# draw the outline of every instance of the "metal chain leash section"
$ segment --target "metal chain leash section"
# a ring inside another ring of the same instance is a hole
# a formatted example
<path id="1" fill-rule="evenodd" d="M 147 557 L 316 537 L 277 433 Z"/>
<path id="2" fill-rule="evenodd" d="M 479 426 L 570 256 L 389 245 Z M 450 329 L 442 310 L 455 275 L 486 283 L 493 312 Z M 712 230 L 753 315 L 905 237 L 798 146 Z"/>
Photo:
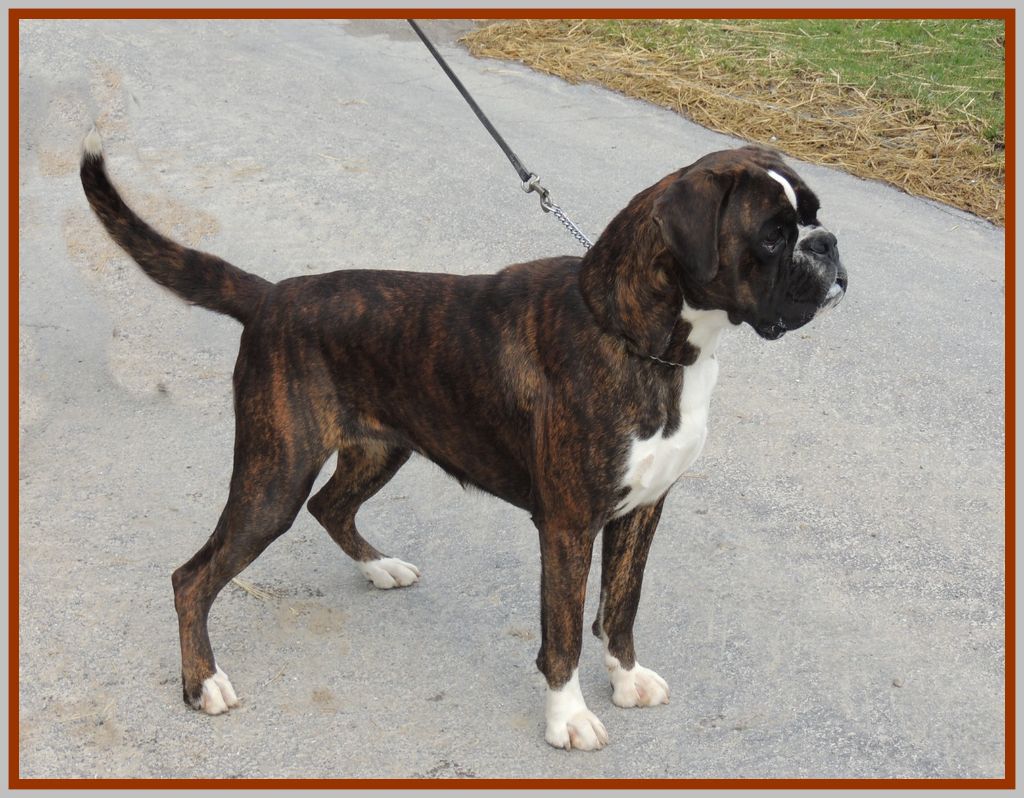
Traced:
<path id="1" fill-rule="evenodd" d="M 587 249 L 592 248 L 592 242 L 572 221 L 557 204 L 551 201 L 549 191 L 540 185 L 538 176 L 531 174 L 529 180 L 523 182 L 522 187 L 526 193 L 535 192 L 539 195 L 541 209 L 546 213 L 551 212 L 569 232 L 576 239 Z"/>

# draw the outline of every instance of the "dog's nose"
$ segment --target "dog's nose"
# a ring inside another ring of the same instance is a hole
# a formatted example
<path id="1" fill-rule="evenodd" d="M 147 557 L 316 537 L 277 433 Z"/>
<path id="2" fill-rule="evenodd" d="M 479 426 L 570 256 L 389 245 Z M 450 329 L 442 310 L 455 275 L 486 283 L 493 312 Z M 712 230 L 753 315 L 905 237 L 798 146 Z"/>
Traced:
<path id="1" fill-rule="evenodd" d="M 832 233 L 822 230 L 818 230 L 807 236 L 801 243 L 801 247 L 817 254 L 835 258 L 837 253 L 837 239 Z"/>

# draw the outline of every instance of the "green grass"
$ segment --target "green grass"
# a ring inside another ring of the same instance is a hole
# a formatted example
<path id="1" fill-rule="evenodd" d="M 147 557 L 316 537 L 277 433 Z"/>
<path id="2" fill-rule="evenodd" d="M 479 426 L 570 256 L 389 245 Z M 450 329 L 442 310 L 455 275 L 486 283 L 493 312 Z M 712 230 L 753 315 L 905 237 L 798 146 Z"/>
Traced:
<path id="1" fill-rule="evenodd" d="M 787 72 L 804 70 L 887 97 L 913 99 L 933 111 L 980 126 L 985 138 L 999 146 L 1003 143 L 1005 124 L 1004 87 L 1004 24 L 1002 20 L 966 19 L 911 19 L 889 20 L 865 19 L 725 19 L 721 20 L 613 20 L 588 22 L 591 31 L 610 41 L 654 51 L 676 50 L 685 57 L 700 58 L 713 52 L 718 66 L 740 72 L 754 70 L 784 77 Z"/>

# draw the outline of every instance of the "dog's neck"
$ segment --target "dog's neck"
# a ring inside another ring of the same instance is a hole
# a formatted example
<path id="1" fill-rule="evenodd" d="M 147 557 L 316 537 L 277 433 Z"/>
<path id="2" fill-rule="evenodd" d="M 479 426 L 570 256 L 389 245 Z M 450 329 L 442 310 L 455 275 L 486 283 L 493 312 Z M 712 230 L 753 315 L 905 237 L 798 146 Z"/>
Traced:
<path id="1" fill-rule="evenodd" d="M 664 245 L 660 230 L 651 217 L 652 192 L 648 190 L 637 196 L 609 225 L 583 259 L 579 278 L 582 295 L 600 327 L 606 332 L 624 338 L 630 352 L 687 366 L 697 356 L 686 342 L 691 325 L 681 318 L 684 301 L 683 291 L 676 276 L 673 258 Z"/>

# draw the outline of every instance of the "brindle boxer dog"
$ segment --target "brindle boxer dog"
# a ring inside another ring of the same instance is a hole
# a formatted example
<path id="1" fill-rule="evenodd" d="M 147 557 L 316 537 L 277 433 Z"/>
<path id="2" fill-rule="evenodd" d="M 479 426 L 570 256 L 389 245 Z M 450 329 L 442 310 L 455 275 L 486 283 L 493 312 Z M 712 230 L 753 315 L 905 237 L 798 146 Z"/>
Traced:
<path id="1" fill-rule="evenodd" d="M 382 553 L 361 537 L 354 522 L 358 510 L 417 451 L 456 478 L 529 511 L 540 535 L 542 641 L 536 663 L 547 679 L 546 740 L 558 748 L 598 749 L 607 742 L 607 731 L 584 702 L 577 675 L 587 578 L 596 535 L 603 535 L 600 607 L 592 631 L 602 639 L 616 706 L 648 706 L 668 702 L 666 681 L 637 662 L 632 632 L 648 550 L 669 488 L 696 459 L 705 441 L 707 410 L 719 367 L 714 353 L 722 331 L 745 322 L 765 339 L 777 339 L 841 300 L 848 282 L 832 236 L 817 223 L 819 200 L 773 151 L 752 147 L 709 154 L 636 195 L 584 257 L 544 258 L 481 276 L 352 270 L 268 282 L 214 256 L 182 247 L 153 230 L 125 204 L 107 177 L 99 137 L 94 130 L 86 139 L 80 175 L 90 204 L 109 233 L 152 279 L 190 302 L 233 317 L 244 325 L 233 379 L 236 422 L 234 465 L 227 502 L 210 539 L 172 578 L 180 635 L 184 701 L 214 715 L 237 704 L 236 692 L 215 659 L 207 632 L 207 616 L 218 592 L 291 526 L 327 458 L 337 453 L 337 470 L 307 507 L 377 588 L 408 586 L 420 576 L 417 567 Z"/>

